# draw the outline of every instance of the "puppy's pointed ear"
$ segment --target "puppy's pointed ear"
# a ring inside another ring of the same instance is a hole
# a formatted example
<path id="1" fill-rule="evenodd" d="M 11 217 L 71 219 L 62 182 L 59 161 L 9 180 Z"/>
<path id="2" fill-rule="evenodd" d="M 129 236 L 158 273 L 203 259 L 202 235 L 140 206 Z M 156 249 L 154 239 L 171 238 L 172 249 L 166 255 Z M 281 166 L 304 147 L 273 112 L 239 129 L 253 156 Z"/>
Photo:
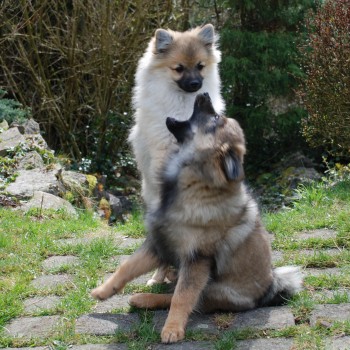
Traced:
<path id="1" fill-rule="evenodd" d="M 168 49 L 170 45 L 171 45 L 173 41 L 173 37 L 172 36 L 167 30 L 161 29 L 157 29 L 155 33 L 155 52 L 158 53 L 165 53 Z"/>
<path id="2" fill-rule="evenodd" d="M 198 35 L 203 42 L 207 47 L 210 47 L 214 44 L 216 40 L 214 28 L 212 24 L 205 24 L 200 30 L 198 34 Z"/>
<path id="3" fill-rule="evenodd" d="M 222 162 L 222 167 L 225 174 L 227 181 L 231 181 L 243 178 L 244 174 L 243 166 L 241 161 L 239 157 L 232 150 L 228 150 L 224 155 Z"/>

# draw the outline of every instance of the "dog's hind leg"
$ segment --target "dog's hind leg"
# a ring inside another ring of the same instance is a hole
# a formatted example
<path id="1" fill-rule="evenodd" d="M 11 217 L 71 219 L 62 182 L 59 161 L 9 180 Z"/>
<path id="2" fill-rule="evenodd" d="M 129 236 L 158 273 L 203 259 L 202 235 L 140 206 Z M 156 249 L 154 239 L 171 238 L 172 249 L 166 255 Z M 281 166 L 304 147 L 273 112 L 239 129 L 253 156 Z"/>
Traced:
<path id="1" fill-rule="evenodd" d="M 126 284 L 128 282 L 139 276 L 144 274 L 152 270 L 158 266 L 159 262 L 156 256 L 151 253 L 145 246 L 141 246 L 141 248 L 134 253 L 131 257 L 121 264 L 121 266 L 114 272 L 110 278 L 100 286 L 94 289 L 91 294 L 94 298 L 102 300 L 106 299 L 117 293 L 121 292 Z"/>
<path id="2" fill-rule="evenodd" d="M 162 342 L 167 343 L 176 342 L 184 338 L 185 332 L 185 327 L 187 323 L 189 314 L 192 312 L 197 303 L 201 293 L 208 281 L 211 267 L 211 262 L 206 259 L 200 259 L 180 267 L 178 281 L 173 295 L 171 301 L 170 311 L 162 331 L 161 336 Z"/>
<path id="3" fill-rule="evenodd" d="M 165 294 L 143 293 L 139 293 L 134 295 L 129 298 L 129 304 L 138 308 L 153 309 L 164 309 L 169 307 L 170 306 L 173 294 Z"/>
<path id="4" fill-rule="evenodd" d="M 213 282 L 213 283 L 208 284 L 202 294 L 202 298 L 196 308 L 201 312 L 206 313 L 210 313 L 216 311 L 232 311 L 232 312 L 249 310 L 256 306 L 255 302 L 253 298 L 242 294 L 235 290 L 234 287 L 228 285 L 224 283 L 217 283 Z"/>

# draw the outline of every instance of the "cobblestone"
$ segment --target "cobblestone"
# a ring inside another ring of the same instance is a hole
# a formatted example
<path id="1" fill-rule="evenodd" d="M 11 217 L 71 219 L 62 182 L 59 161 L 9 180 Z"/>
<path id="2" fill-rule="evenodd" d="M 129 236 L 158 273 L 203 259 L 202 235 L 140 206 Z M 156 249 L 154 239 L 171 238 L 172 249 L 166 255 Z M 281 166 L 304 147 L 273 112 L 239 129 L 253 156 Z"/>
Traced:
<path id="1" fill-rule="evenodd" d="M 337 234 L 336 231 L 328 229 L 319 229 L 315 230 L 312 230 L 300 233 L 295 237 L 299 240 L 318 239 L 336 239 Z"/>
<path id="2" fill-rule="evenodd" d="M 108 299 L 104 301 L 99 301 L 96 305 L 93 310 L 94 313 L 109 313 L 115 311 L 113 310 L 122 309 L 127 309 L 131 307 L 128 303 L 129 295 L 117 294 L 119 295 L 115 295 Z"/>
<path id="3" fill-rule="evenodd" d="M 241 341 L 237 342 L 237 348 L 234 350 L 264 350 L 268 349 L 279 350 L 292 350 L 293 348 L 293 340 L 285 338 L 274 338 L 270 339 L 263 339 L 249 340 Z"/>
<path id="4" fill-rule="evenodd" d="M 79 264 L 79 260 L 80 259 L 75 256 L 52 256 L 43 261 L 42 266 L 44 270 L 58 269 L 64 266 L 72 266 L 77 265 Z"/>
<path id="5" fill-rule="evenodd" d="M 310 326 L 314 326 L 321 322 L 326 322 L 331 324 L 336 321 L 350 321 L 350 303 L 344 303 L 340 304 L 332 304 L 316 305 L 314 309 L 311 313 L 310 322 Z"/>
<path id="6" fill-rule="evenodd" d="M 34 288 L 37 289 L 52 289 L 60 286 L 64 286 L 73 283 L 73 276 L 72 276 L 68 274 L 59 274 L 55 275 L 43 275 L 38 277 L 32 281 L 30 285 Z"/>
<path id="7" fill-rule="evenodd" d="M 34 313 L 43 311 L 55 308 L 60 302 L 62 298 L 53 295 L 51 296 L 35 297 L 26 299 L 24 302 L 24 312 L 28 314 L 29 313 Z"/>
<path id="8" fill-rule="evenodd" d="M 282 329 L 286 327 L 293 326 L 295 325 L 294 317 L 291 311 L 288 307 L 283 306 L 281 307 L 269 307 L 261 308 L 249 311 L 236 314 L 232 324 L 228 329 L 240 329 L 251 328 L 260 330 L 271 329 Z"/>
<path id="9" fill-rule="evenodd" d="M 12 337 L 19 338 L 28 338 L 45 337 L 52 333 L 59 324 L 60 320 L 60 316 L 44 316 L 40 317 L 26 317 L 14 319 L 12 322 L 5 327 L 5 333 Z"/>
<path id="10" fill-rule="evenodd" d="M 136 326 L 139 322 L 139 318 L 137 314 L 97 314 L 90 314 L 79 317 L 76 322 L 76 334 L 86 334 L 103 336 L 104 335 L 114 335 L 117 331 L 130 332 L 134 326 Z"/>

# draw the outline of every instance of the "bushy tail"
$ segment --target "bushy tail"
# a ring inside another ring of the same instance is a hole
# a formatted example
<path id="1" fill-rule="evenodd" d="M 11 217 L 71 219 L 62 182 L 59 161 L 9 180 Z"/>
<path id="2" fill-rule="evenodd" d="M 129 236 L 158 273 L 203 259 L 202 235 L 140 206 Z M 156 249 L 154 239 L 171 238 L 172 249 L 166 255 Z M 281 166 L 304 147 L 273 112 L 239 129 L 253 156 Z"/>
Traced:
<path id="1" fill-rule="evenodd" d="M 273 269 L 273 274 L 274 278 L 271 286 L 264 297 L 260 302 L 260 306 L 274 306 L 283 304 L 295 294 L 302 290 L 302 284 L 303 280 L 302 275 L 300 268 L 293 266 L 286 266 Z"/>

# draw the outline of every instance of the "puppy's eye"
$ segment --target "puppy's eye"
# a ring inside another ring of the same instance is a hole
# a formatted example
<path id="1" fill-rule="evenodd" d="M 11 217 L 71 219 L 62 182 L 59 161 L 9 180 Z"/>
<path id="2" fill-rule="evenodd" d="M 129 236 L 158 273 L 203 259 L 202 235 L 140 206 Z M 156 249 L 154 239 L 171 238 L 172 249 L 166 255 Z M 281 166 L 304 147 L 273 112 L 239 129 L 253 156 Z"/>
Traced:
<path id="1" fill-rule="evenodd" d="M 184 66 L 180 65 L 176 67 L 175 70 L 176 72 L 181 73 L 184 71 Z"/>
<path id="2" fill-rule="evenodd" d="M 205 66 L 205 65 L 201 63 L 199 63 L 197 64 L 197 68 L 200 72 Z"/>

